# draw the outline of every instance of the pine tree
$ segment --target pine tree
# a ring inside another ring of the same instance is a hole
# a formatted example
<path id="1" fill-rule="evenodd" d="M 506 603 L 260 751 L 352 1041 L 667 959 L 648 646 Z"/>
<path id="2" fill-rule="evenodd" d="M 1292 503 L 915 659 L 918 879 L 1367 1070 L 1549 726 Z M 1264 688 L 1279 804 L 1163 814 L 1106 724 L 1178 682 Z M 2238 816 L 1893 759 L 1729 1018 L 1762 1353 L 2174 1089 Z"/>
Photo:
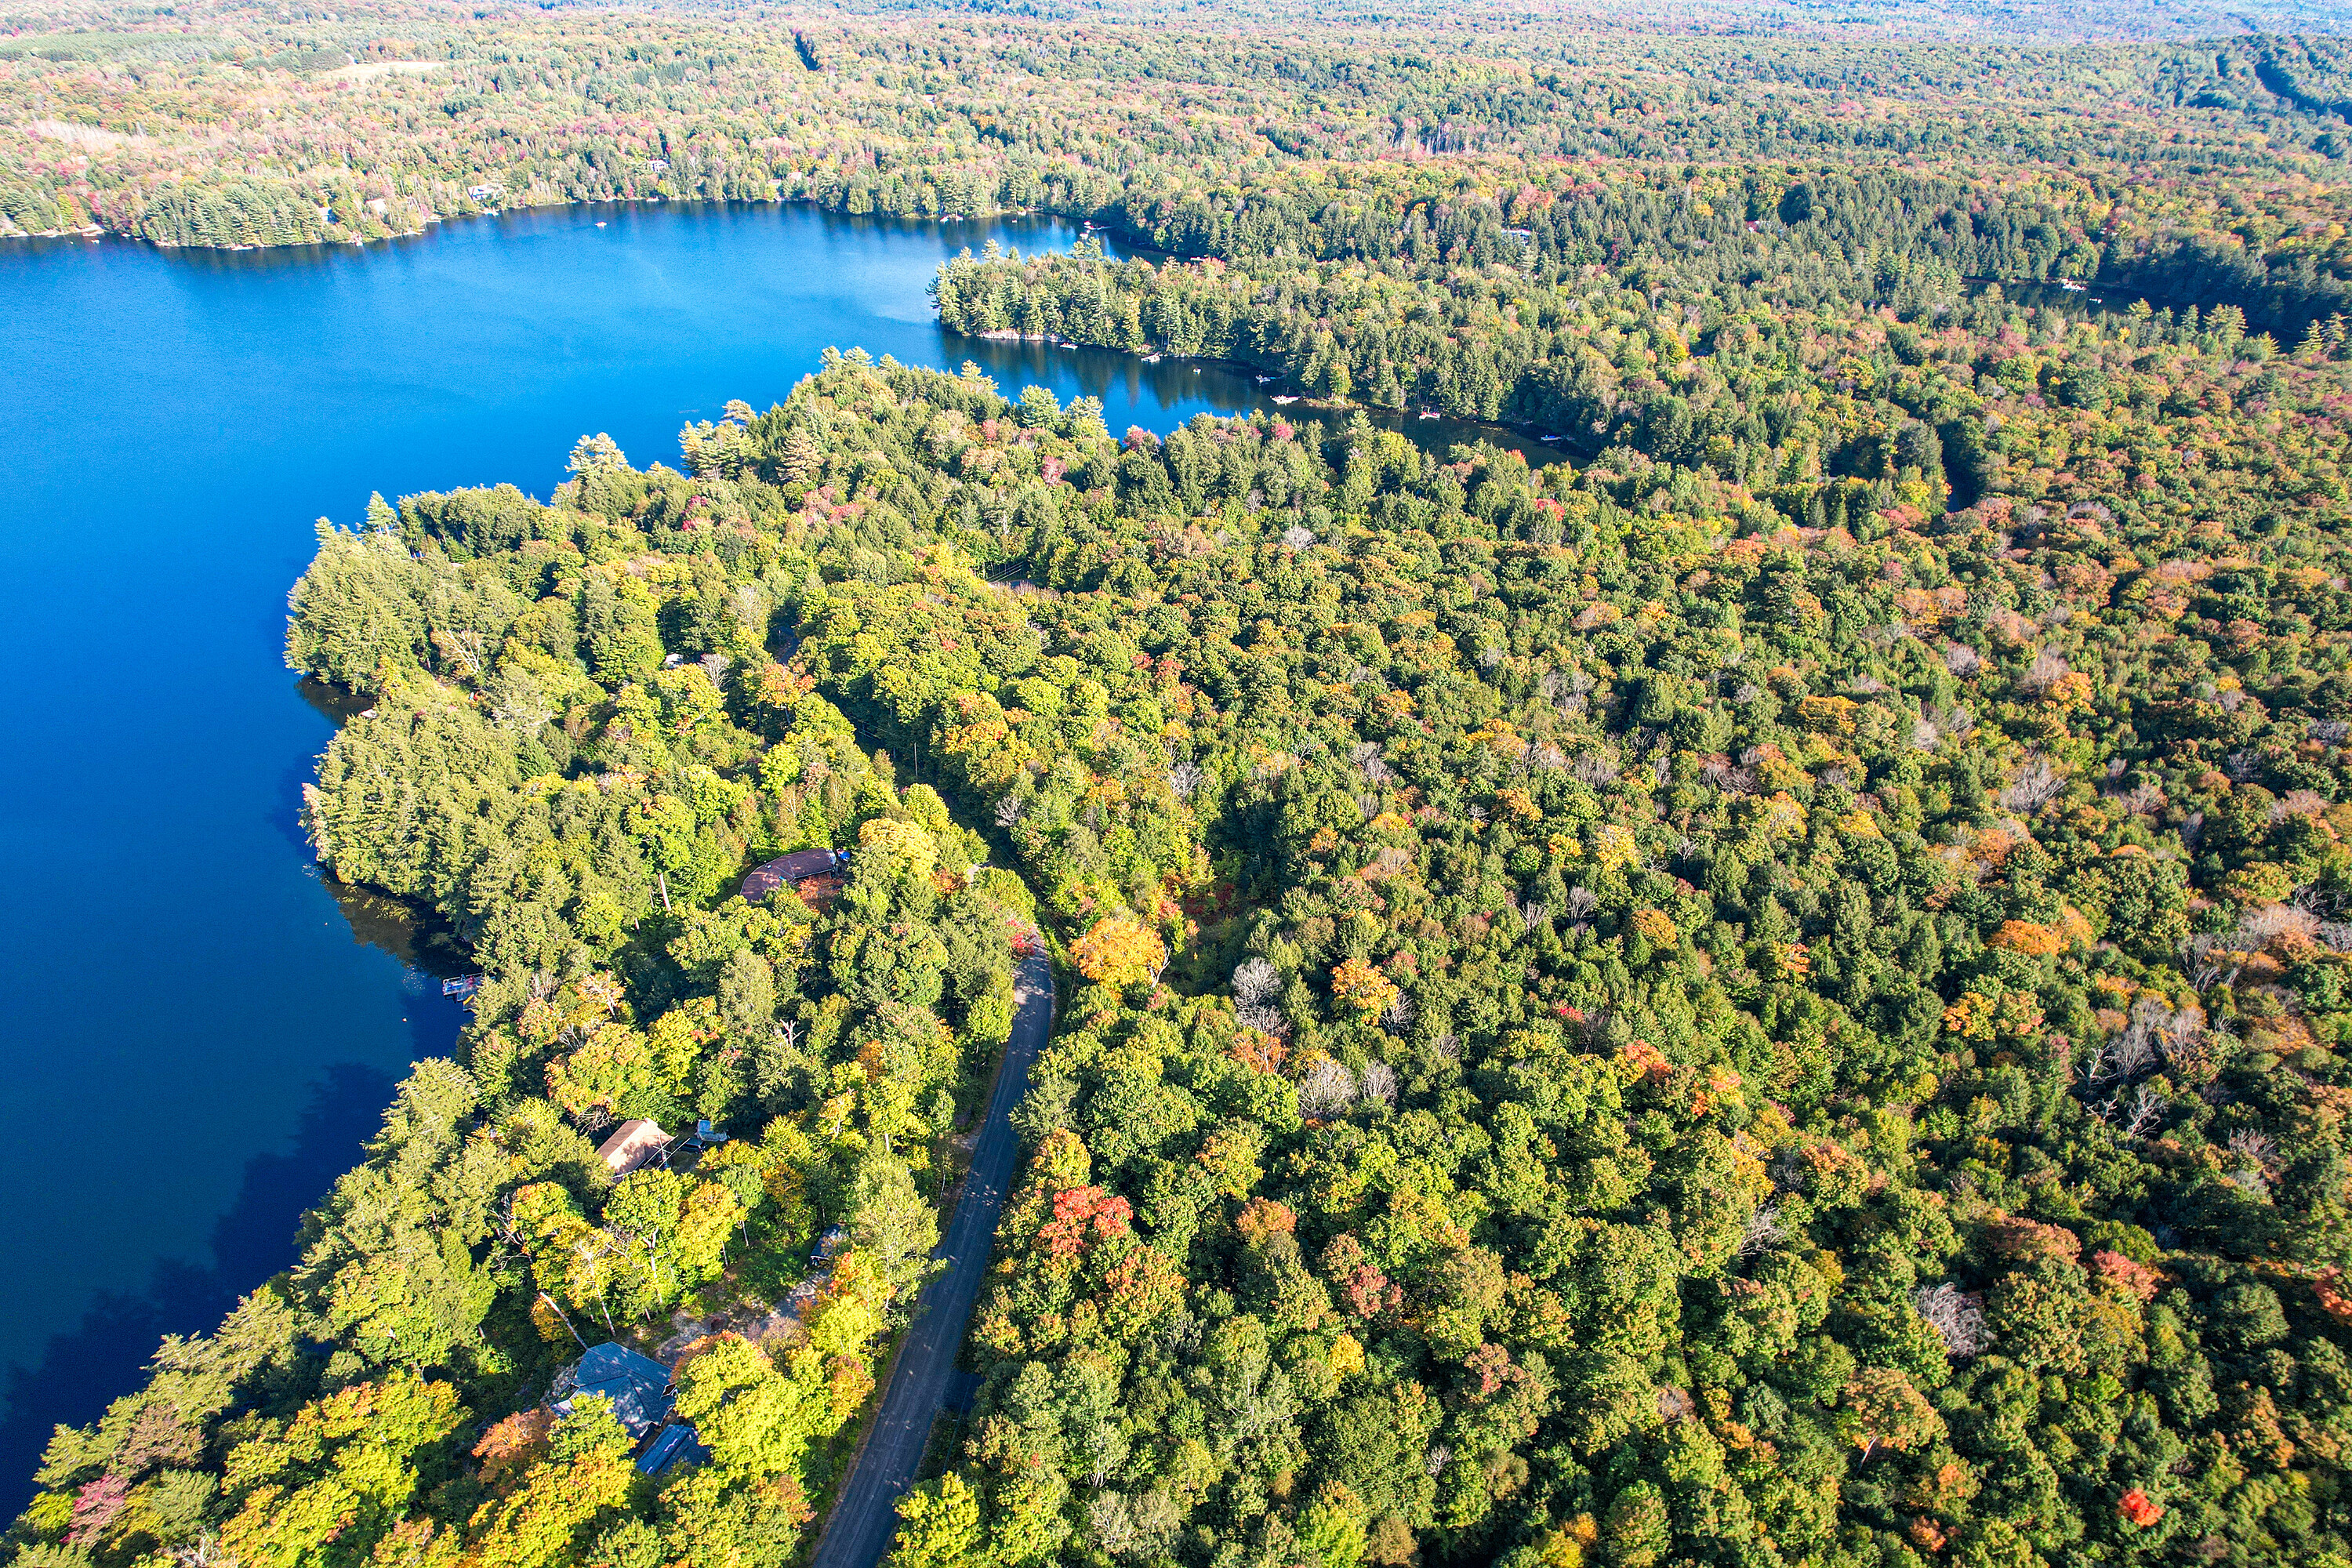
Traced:
<path id="1" fill-rule="evenodd" d="M 795 426 L 787 433 L 781 445 L 777 460 L 779 469 L 788 482 L 797 482 L 809 477 L 822 466 L 823 452 L 814 437 L 803 427 Z"/>

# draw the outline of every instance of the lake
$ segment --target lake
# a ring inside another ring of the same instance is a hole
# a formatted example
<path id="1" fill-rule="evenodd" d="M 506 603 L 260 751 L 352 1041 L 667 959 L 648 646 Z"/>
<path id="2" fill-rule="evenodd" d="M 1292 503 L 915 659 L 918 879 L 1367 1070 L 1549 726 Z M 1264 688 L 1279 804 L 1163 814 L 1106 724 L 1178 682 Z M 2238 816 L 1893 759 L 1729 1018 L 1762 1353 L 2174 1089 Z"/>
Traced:
<path id="1" fill-rule="evenodd" d="M 940 259 L 992 234 L 1030 249 L 1075 238 L 1058 225 L 889 225 L 783 206 L 571 207 L 446 225 L 424 237 L 361 249 L 173 254 L 119 240 L 0 243 L 0 565 L 16 607 L 1 625 L 0 728 L 17 760 L 0 774 L 0 860 L 12 869 L 0 959 L 0 1100 L 16 1131 L 16 1196 L 0 1210 L 0 1251 L 13 1265 L 0 1311 L 0 1507 L 16 1513 L 52 1423 L 88 1421 L 133 1385 L 160 1333 L 207 1331 L 236 1296 L 291 1262 L 297 1218 L 354 1159 L 409 1061 L 449 1047 L 460 1021 L 396 910 L 323 885 L 296 825 L 299 791 L 332 730 L 331 701 L 302 689 L 281 664 L 285 595 L 311 552 L 313 519 L 359 520 L 369 497 L 509 479 L 545 496 L 579 435 L 608 431 L 635 462 L 676 461 L 681 425 L 782 398 L 829 343 L 948 368 L 977 360 L 1011 390 L 1030 383 L 1101 397 L 1113 431 L 1256 405 L 1256 385 L 1217 368 L 958 338 L 932 323 L 925 287 Z"/>

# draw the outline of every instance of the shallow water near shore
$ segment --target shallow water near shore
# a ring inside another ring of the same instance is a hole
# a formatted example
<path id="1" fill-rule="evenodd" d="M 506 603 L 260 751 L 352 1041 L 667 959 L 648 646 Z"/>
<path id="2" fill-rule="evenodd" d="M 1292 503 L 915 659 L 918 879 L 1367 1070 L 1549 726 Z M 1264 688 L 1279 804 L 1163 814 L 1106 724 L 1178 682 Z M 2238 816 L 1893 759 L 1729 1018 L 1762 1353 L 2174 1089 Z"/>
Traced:
<path id="1" fill-rule="evenodd" d="M 333 707 L 282 668 L 284 595 L 311 552 L 313 519 L 359 520 L 370 496 L 507 480 L 545 496 L 579 435 L 608 431 L 635 462 L 676 461 L 677 429 L 740 398 L 764 408 L 837 344 L 946 368 L 976 360 L 1009 391 L 1031 383 L 1103 398 L 1113 431 L 1263 405 L 1266 389 L 1228 368 L 962 338 L 937 328 L 924 290 L 939 261 L 992 235 L 1029 250 L 1076 237 L 1058 225 L 893 225 L 784 206 L 578 206 L 454 223 L 384 246 L 224 254 L 79 239 L 0 242 L 0 573 L 14 601 L 0 633 L 12 679 L 0 688 L 0 727 L 15 753 L 0 778 L 0 856 L 12 869 L 0 959 L 0 1101 L 11 1113 L 16 1181 L 0 1216 L 0 1251 L 16 1262 L 0 1322 L 0 1510 L 16 1511 L 53 1423 L 88 1421 L 132 1386 L 159 1334 L 208 1330 L 237 1295 L 293 1261 L 297 1218 L 353 1160 L 410 1060 L 450 1047 L 462 1016 L 436 983 L 455 959 L 383 900 L 338 894 L 319 876 L 295 821 L 300 789 L 334 725 Z"/>

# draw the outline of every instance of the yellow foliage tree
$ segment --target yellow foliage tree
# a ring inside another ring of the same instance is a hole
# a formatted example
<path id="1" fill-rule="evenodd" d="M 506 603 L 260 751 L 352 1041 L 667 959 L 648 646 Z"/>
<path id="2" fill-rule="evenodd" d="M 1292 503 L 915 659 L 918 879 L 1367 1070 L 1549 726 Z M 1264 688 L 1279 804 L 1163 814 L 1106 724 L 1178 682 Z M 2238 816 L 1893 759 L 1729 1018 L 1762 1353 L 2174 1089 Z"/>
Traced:
<path id="1" fill-rule="evenodd" d="M 1099 921 L 1074 944 L 1074 954 L 1081 973 L 1092 982 L 1118 988 L 1156 980 L 1169 955 L 1163 940 L 1150 928 L 1124 916 L 1111 916 Z"/>
<path id="2" fill-rule="evenodd" d="M 881 1330 L 890 1293 L 888 1279 L 872 1253 L 855 1247 L 841 1254 L 824 1292 L 809 1312 L 805 1324 L 810 1344 L 824 1353 L 832 1356 L 858 1354 Z"/>
<path id="3" fill-rule="evenodd" d="M 1375 966 L 1361 959 L 1348 959 L 1335 968 L 1332 974 L 1333 1000 L 1366 1019 L 1379 1016 L 1399 995 L 1399 988 Z"/>
<path id="4" fill-rule="evenodd" d="M 928 879 L 939 863 L 939 845 L 931 834 L 917 823 L 887 817 L 874 817 L 864 824 L 859 832 L 859 857 L 886 859 L 913 881 Z"/>

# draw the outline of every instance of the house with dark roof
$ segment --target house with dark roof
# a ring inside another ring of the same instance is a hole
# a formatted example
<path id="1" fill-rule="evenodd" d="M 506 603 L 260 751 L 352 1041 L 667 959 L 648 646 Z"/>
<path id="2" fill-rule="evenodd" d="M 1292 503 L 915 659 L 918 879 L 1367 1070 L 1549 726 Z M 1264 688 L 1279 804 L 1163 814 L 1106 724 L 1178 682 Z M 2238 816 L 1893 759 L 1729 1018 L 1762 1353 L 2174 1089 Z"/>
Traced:
<path id="1" fill-rule="evenodd" d="M 548 1399 L 548 1406 L 559 1418 L 570 1416 L 579 1396 L 600 1395 L 610 1401 L 614 1415 L 634 1441 L 667 1422 L 672 1404 L 669 1370 L 656 1361 L 617 1343 L 607 1342 L 590 1349 L 578 1363 L 559 1373 Z"/>
<path id="2" fill-rule="evenodd" d="M 692 1426 L 683 1422 L 675 1422 L 662 1429 L 635 1461 L 635 1468 L 643 1475 L 658 1476 L 676 1464 L 697 1464 L 708 1461 L 709 1456 Z"/>

